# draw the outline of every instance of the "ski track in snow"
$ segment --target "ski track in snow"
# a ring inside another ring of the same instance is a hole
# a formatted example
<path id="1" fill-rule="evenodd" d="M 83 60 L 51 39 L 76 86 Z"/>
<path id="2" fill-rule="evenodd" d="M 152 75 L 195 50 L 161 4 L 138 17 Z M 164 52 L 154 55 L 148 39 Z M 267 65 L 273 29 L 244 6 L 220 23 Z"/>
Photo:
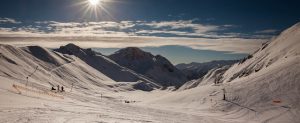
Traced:
<path id="1" fill-rule="evenodd" d="M 206 118 L 202 116 L 193 115 L 182 113 L 175 112 L 167 110 L 163 110 L 151 108 L 147 108 L 135 105 L 129 104 L 125 104 L 121 102 L 116 102 L 112 100 L 106 99 L 102 99 L 91 97 L 83 97 L 80 95 L 69 93 L 64 94 L 67 99 L 61 100 L 54 100 L 48 97 L 33 98 L 35 97 L 25 96 L 29 93 L 23 95 L 13 93 L 8 91 L 9 90 L 2 89 L 2 94 L 15 97 L 16 98 L 25 98 L 28 100 L 33 100 L 33 102 L 41 103 L 40 106 L 35 106 L 35 104 L 28 104 L 32 106 L 23 107 L 22 104 L 16 106 L 10 107 L 5 106 L 0 108 L 0 123 L 5 122 L 9 123 L 14 122 L 34 122 L 38 123 L 59 122 L 67 123 L 82 122 L 137 122 L 145 123 L 152 122 L 169 122 L 173 123 L 192 122 L 201 122 L 205 123 L 211 121 L 220 121 L 212 118 Z M 10 98 L 6 101 L 18 101 L 18 99 Z"/>

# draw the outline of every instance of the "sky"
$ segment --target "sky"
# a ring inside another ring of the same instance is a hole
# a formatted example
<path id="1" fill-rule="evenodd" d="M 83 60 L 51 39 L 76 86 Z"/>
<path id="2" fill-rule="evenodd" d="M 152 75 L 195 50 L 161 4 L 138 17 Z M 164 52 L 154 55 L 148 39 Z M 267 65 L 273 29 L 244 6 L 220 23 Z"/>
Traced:
<path id="1" fill-rule="evenodd" d="M 114 49 L 118 49 L 131 46 L 135 46 L 140 47 L 156 54 L 163 54 L 174 63 L 204 62 L 212 60 L 227 59 L 236 59 L 241 58 L 257 50 L 261 45 L 261 43 L 272 39 L 285 29 L 300 21 L 300 1 L 292 0 L 205 0 L 100 0 L 98 5 L 93 5 L 87 0 L 0 0 L 0 43 L 19 45 L 39 45 L 52 48 L 72 42 L 84 47 L 100 48 L 102 52 L 108 53 Z M 179 57 L 178 54 L 184 55 L 186 57 Z"/>

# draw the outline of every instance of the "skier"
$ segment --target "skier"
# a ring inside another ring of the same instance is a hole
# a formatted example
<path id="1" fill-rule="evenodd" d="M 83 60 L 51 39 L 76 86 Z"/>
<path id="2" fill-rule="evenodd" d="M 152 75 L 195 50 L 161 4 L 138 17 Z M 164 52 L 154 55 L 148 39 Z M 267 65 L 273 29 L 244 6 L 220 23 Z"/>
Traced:
<path id="1" fill-rule="evenodd" d="M 64 92 L 64 87 L 62 85 L 61 90 L 61 92 Z"/>
<path id="2" fill-rule="evenodd" d="M 52 91 L 56 90 L 53 86 L 51 89 Z"/>

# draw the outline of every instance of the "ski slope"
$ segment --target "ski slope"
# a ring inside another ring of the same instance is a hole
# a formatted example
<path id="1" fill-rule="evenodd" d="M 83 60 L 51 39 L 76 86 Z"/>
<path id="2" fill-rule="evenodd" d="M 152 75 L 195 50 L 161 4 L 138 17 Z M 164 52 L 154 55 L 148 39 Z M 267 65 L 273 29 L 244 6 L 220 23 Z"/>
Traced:
<path id="1" fill-rule="evenodd" d="M 128 122 L 130 123 L 135 122 L 197 122 L 201 121 L 205 122 L 210 121 L 219 122 L 223 120 L 195 115 L 191 115 L 183 112 L 165 110 L 141 105 L 147 100 L 141 100 L 147 98 L 151 100 L 153 95 L 162 96 L 168 93 L 173 93 L 170 91 L 164 91 L 158 90 L 151 92 L 138 91 L 134 89 L 134 85 L 140 82 L 116 82 L 92 67 L 77 57 L 56 52 L 38 46 L 22 47 L 17 47 L 9 45 L 0 45 L 1 50 L 0 67 L 0 81 L 1 85 L 0 90 L 0 122 L 8 122 L 6 123 L 18 122 L 49 123 L 66 122 L 72 123 L 77 122 Z M 61 92 L 51 91 L 51 87 L 56 87 L 57 85 L 64 86 L 66 91 L 62 93 Z M 127 95 L 140 95 L 141 99 L 133 100 Z M 134 102 L 129 104 L 123 102 L 126 100 Z M 29 78 L 27 83 L 27 76 L 33 74 Z"/>
<path id="2" fill-rule="evenodd" d="M 146 123 L 150 122 L 161 123 L 169 122 L 174 123 L 180 123 L 184 122 L 195 123 L 201 122 L 205 123 L 210 122 L 237 122 L 235 121 L 229 121 L 212 117 L 207 117 L 204 115 L 195 115 L 177 110 L 168 110 L 163 108 L 148 106 L 138 100 L 146 101 L 144 99 L 155 96 L 161 96 L 172 92 L 167 92 L 158 90 L 154 92 L 135 91 L 125 92 L 112 92 L 109 94 L 103 94 L 102 92 L 86 89 L 88 90 L 83 91 L 79 88 L 74 89 L 71 93 L 68 87 L 64 93 L 53 93 L 64 98 L 60 98 L 36 92 L 48 92 L 50 91 L 45 88 L 37 86 L 26 86 L 19 81 L 0 76 L 1 81 L 0 96 L 1 99 L 0 104 L 0 122 L 7 123 L 19 122 L 42 123 L 55 123 L 59 122 L 66 123 L 99 122 L 105 122 L 109 123 L 113 122 L 128 123 Z M 135 99 L 127 97 L 129 94 L 143 97 L 130 104 L 124 103 L 124 100 L 128 100 L 132 101 Z M 29 89 L 27 90 L 20 89 L 21 95 L 16 89 L 11 86 L 15 84 Z M 33 91 L 31 90 L 39 90 L 37 91 Z"/>
<path id="3" fill-rule="evenodd" d="M 177 108 L 183 111 L 188 107 L 194 110 L 211 108 L 218 111 L 223 111 L 225 115 L 225 119 L 246 120 L 241 122 L 260 122 L 283 123 L 296 123 L 300 122 L 300 82 L 300 22 L 285 31 L 271 41 L 264 45 L 256 52 L 252 55 L 229 68 L 220 68 L 211 70 L 207 75 L 200 79 L 188 82 L 176 92 L 169 94 L 150 102 L 151 103 L 163 104 Z M 225 89 L 226 100 L 222 100 L 224 95 L 223 89 Z M 218 84 L 215 83 L 217 79 Z"/>

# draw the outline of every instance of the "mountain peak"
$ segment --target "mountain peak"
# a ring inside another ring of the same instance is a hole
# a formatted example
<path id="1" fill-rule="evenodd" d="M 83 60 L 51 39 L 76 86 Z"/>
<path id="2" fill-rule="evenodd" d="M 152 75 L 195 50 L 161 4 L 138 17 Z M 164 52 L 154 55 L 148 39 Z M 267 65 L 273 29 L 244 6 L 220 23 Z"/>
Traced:
<path id="1" fill-rule="evenodd" d="M 184 74 L 172 65 L 172 63 L 164 57 L 160 55 L 155 56 L 148 52 L 146 52 L 138 48 L 134 47 L 129 47 L 120 50 L 113 54 L 109 56 L 108 57 L 113 60 L 117 63 L 123 66 L 135 71 L 136 72 L 146 76 L 154 80 L 164 87 L 173 86 L 177 86 L 177 87 L 184 83 L 186 80 L 186 78 Z"/>
<path id="2" fill-rule="evenodd" d="M 133 51 L 141 51 L 142 53 L 142 50 L 140 48 L 136 47 L 126 47 L 128 48 L 124 48 L 124 50 Z"/>
<path id="3" fill-rule="evenodd" d="M 128 58 L 132 60 L 139 59 L 150 59 L 154 56 L 151 53 L 147 52 L 144 51 L 139 48 L 135 47 L 129 47 L 122 49 L 113 54 L 114 55 L 119 55 L 123 57 Z"/>
<path id="4" fill-rule="evenodd" d="M 82 55 L 80 56 L 88 55 L 92 56 L 97 54 L 101 54 L 100 53 L 94 52 L 91 48 L 87 49 L 83 49 L 80 47 L 72 43 L 70 43 L 64 46 L 59 47 L 61 48 L 54 50 L 60 52 L 64 54 L 74 55 L 78 56 Z"/>
<path id="5" fill-rule="evenodd" d="M 77 50 L 82 49 L 80 47 L 72 43 L 67 44 L 66 46 L 63 46 L 69 49 L 76 49 Z"/>

